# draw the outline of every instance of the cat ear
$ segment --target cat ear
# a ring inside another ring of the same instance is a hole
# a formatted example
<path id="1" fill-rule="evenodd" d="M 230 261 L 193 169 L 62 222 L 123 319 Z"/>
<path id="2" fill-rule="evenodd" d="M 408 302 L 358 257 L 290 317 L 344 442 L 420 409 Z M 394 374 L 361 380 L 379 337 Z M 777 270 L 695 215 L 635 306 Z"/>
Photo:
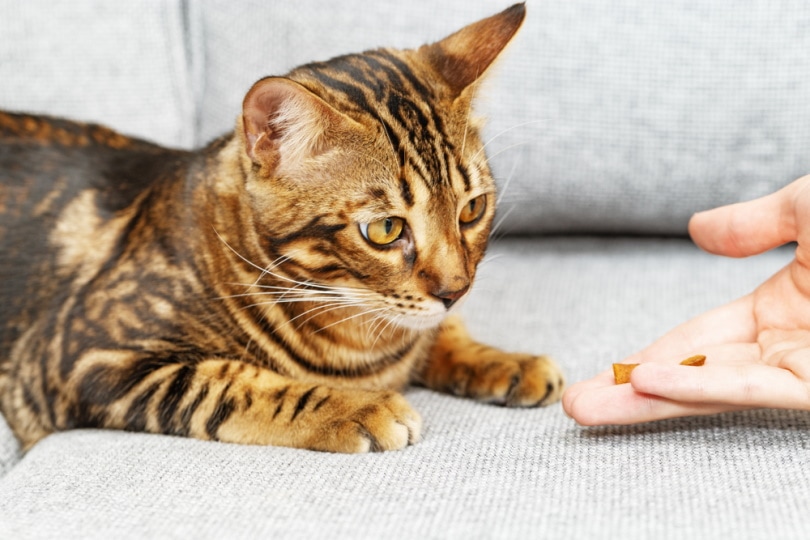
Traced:
<path id="1" fill-rule="evenodd" d="M 479 79 L 503 50 L 522 25 L 526 11 L 525 4 L 516 4 L 500 13 L 467 26 L 438 42 L 424 47 L 420 51 L 441 75 L 456 97 Z"/>
<path id="2" fill-rule="evenodd" d="M 269 77 L 256 82 L 246 95 L 243 102 L 243 124 L 247 154 L 254 162 L 274 170 L 282 163 L 299 163 L 307 158 L 317 156 L 329 148 L 329 134 L 348 127 L 353 121 L 332 107 L 299 83 L 282 77 Z"/>

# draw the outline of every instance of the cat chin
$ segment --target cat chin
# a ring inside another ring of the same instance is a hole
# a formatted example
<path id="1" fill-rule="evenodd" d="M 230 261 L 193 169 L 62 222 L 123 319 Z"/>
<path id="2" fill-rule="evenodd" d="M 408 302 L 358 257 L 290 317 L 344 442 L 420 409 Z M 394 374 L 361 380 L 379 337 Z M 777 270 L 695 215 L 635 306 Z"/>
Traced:
<path id="1" fill-rule="evenodd" d="M 447 316 L 448 312 L 438 314 L 426 316 L 412 316 L 398 317 L 395 322 L 398 326 L 411 330 L 422 331 L 437 328 Z"/>
<path id="2" fill-rule="evenodd" d="M 401 327 L 413 330 L 422 331 L 437 328 L 450 314 L 458 313 L 459 309 L 466 299 L 466 295 L 449 309 L 445 310 L 444 308 L 438 309 L 434 312 L 426 315 L 400 316 L 395 319 L 394 323 Z"/>

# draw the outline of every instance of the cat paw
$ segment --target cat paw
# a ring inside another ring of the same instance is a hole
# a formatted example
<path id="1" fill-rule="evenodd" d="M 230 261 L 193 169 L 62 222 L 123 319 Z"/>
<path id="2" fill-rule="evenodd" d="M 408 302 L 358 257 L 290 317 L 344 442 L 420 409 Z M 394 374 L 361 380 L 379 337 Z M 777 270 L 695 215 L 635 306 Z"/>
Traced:
<path id="1" fill-rule="evenodd" d="M 323 407 L 324 413 L 333 417 L 325 424 L 319 439 L 313 442 L 311 449 L 345 453 L 363 453 L 401 449 L 420 440 L 422 421 L 420 416 L 399 393 L 392 392 L 347 391 L 334 394 Z"/>
<path id="2" fill-rule="evenodd" d="M 548 357 L 510 353 L 475 341 L 471 339 L 459 317 L 449 317 L 442 325 L 428 361 L 418 380 L 432 389 L 478 400 L 513 407 L 531 407 L 547 405 L 559 401 L 564 385 L 564 377 L 555 362 Z"/>
<path id="3" fill-rule="evenodd" d="M 560 399 L 564 385 L 564 378 L 561 371 L 554 361 L 547 357 L 506 353 L 492 348 L 481 354 L 477 361 L 463 362 L 453 367 L 449 392 L 482 401 L 513 407 L 532 407 L 543 406 L 556 402 Z"/>

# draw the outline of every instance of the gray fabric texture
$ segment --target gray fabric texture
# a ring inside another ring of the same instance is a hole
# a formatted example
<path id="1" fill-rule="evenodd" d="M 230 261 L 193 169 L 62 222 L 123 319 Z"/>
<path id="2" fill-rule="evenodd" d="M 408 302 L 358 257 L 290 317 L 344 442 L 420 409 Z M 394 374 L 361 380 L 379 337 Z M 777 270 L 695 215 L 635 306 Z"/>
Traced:
<path id="1" fill-rule="evenodd" d="M 18 462 L 21 456 L 20 446 L 2 415 L 0 415 L 0 478 Z"/>
<path id="2" fill-rule="evenodd" d="M 810 171 L 810 102 L 807 98 L 810 76 L 810 3 L 800 1 L 737 0 L 648 2 L 633 0 L 546 0 L 528 3 L 526 24 L 482 90 L 478 109 L 490 119 L 485 133 L 496 174 L 505 189 L 505 232 L 613 232 L 685 234 L 688 217 L 696 211 L 763 195 Z M 193 1 L 190 20 L 196 36 L 195 56 L 206 58 L 195 79 L 201 91 L 200 137 L 205 141 L 231 128 L 246 90 L 259 76 L 284 73 L 297 64 L 380 46 L 413 47 L 443 37 L 461 26 L 505 8 L 505 2 L 415 0 L 409 3 L 306 0 L 292 2 Z"/>
<path id="3" fill-rule="evenodd" d="M 571 232 L 684 234 L 688 217 L 695 211 L 767 193 L 810 171 L 810 108 L 805 91 L 810 81 L 810 4 L 798 0 L 775 3 L 759 0 L 644 2 L 635 0 L 547 0 L 529 3 L 526 25 L 483 87 L 478 110 L 490 119 L 485 134 L 494 169 L 504 190 L 504 232 Z M 246 90 L 261 76 L 282 73 L 301 63 L 380 46 L 413 47 L 442 37 L 468 23 L 506 7 L 498 2 L 380 2 L 304 0 L 293 2 L 202 0 L 112 3 L 99 0 L 53 3 L 46 0 L 0 1 L 0 108 L 60 115 L 108 124 L 124 132 L 174 146 L 200 145 L 232 128 Z"/>
<path id="4" fill-rule="evenodd" d="M 805 512 L 810 495 L 810 458 L 807 435 L 810 413 L 762 410 L 625 427 L 580 429 L 556 405 L 545 409 L 509 410 L 412 388 L 406 396 L 425 418 L 424 441 L 401 452 L 347 456 L 285 449 L 229 445 L 160 436 L 95 431 L 78 431 L 50 436 L 34 447 L 0 482 L 0 538 L 521 538 L 800 539 L 810 534 Z M 786 248 L 750 260 L 731 260 L 707 256 L 685 241 L 579 239 L 503 240 L 494 247 L 464 312 L 476 336 L 511 349 L 552 352 L 572 380 L 593 375 L 682 320 L 745 293 L 788 261 L 792 252 Z"/>
<path id="5" fill-rule="evenodd" d="M 162 0 L 131 2 L 111 2 L 103 0 L 72 0 L 68 2 L 53 2 L 49 0 L 0 0 L 0 109 L 48 114 L 107 124 L 125 133 L 173 146 L 191 146 L 194 138 L 193 116 L 196 110 L 191 91 L 184 29 L 183 4 L 182 0 Z"/>

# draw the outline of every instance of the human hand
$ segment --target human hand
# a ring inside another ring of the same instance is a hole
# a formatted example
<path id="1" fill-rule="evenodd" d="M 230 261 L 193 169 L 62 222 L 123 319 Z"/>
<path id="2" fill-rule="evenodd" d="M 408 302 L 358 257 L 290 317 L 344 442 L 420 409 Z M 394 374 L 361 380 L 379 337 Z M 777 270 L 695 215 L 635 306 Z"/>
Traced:
<path id="1" fill-rule="evenodd" d="M 632 371 L 630 384 L 616 385 L 610 369 L 591 379 L 574 384 L 563 395 L 563 409 L 582 425 L 627 424 L 684 416 L 712 414 L 735 410 L 766 407 L 810 410 L 810 176 L 805 176 L 775 193 L 753 201 L 730 205 L 694 215 L 689 224 L 690 235 L 699 246 L 710 253 L 734 257 L 751 256 L 792 241 L 798 242 L 794 260 L 750 294 L 680 325 L 648 347 L 623 361 L 642 364 Z M 706 365 L 699 368 L 678 365 L 679 361 L 694 354 L 707 355 Z"/>

